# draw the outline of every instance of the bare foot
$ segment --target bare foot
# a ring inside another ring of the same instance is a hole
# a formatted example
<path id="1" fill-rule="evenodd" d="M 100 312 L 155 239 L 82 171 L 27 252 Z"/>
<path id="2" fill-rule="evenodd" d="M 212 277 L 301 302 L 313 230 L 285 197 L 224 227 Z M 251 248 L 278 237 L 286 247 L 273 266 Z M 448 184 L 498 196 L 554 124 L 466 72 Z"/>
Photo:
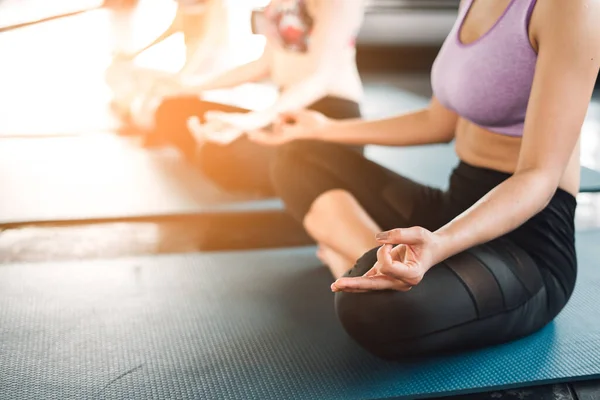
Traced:
<path id="1" fill-rule="evenodd" d="M 327 246 L 320 244 L 317 251 L 317 256 L 329 269 L 333 275 L 335 279 L 342 277 L 346 272 L 352 268 L 353 261 L 347 258 L 343 255 L 337 252 L 331 248 Z"/>

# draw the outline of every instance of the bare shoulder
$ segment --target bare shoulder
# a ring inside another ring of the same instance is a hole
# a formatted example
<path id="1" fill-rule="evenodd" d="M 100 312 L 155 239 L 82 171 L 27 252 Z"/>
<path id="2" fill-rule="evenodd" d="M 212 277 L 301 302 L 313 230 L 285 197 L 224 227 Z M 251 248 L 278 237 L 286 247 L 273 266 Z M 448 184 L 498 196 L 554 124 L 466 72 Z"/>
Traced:
<path id="1" fill-rule="evenodd" d="M 531 31 L 538 44 L 543 46 L 566 45 L 568 41 L 572 45 L 600 45 L 600 0 L 571 0 L 567 1 L 561 0 L 537 0 L 531 22 Z"/>

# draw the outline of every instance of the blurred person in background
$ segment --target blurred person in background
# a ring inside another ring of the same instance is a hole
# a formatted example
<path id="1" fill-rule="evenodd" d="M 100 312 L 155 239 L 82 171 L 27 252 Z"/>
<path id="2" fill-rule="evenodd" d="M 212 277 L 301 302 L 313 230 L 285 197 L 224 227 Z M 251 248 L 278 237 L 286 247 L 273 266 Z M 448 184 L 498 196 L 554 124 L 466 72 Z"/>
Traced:
<path id="1" fill-rule="evenodd" d="M 194 85 L 185 85 L 180 94 L 165 98 L 156 110 L 153 129 L 147 132 L 145 141 L 148 146 L 169 145 L 178 149 L 224 190 L 235 192 L 250 192 L 268 196 L 274 193 L 269 176 L 270 163 L 276 149 L 251 142 L 244 134 L 253 130 L 266 127 L 282 112 L 306 108 L 317 110 L 332 119 L 360 118 L 360 104 L 363 94 L 363 88 L 356 64 L 355 40 L 363 21 L 364 0 L 272 0 L 262 11 L 253 13 L 253 24 L 255 32 L 266 36 L 266 44 L 261 56 L 255 60 L 209 77 Z M 251 111 L 202 100 L 202 93 L 210 90 L 234 88 L 246 83 L 262 81 L 269 79 L 279 90 L 276 101 L 264 110 Z"/>
<path id="2" fill-rule="evenodd" d="M 175 17 L 166 30 L 154 40 L 142 48 L 130 53 L 117 50 L 105 76 L 113 95 L 111 107 L 127 127 L 135 129 L 136 125 L 147 125 L 152 116 L 153 109 L 165 94 L 179 92 L 179 85 L 184 81 L 200 73 L 204 73 L 215 69 L 226 48 L 228 38 L 227 25 L 227 11 L 224 0 L 177 0 Z M 186 51 L 184 64 L 175 74 L 136 65 L 135 60 L 140 54 L 162 42 L 173 35 L 182 32 Z"/>

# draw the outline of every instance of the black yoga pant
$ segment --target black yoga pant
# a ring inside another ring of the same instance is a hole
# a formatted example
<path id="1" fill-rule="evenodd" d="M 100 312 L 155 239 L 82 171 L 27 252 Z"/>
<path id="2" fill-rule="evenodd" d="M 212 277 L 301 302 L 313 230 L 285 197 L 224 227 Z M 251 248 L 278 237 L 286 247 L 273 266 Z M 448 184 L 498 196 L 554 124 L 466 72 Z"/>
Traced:
<path id="1" fill-rule="evenodd" d="M 533 333 L 546 325 L 563 309 L 573 290 L 576 274 L 576 260 L 574 246 L 574 226 L 575 197 L 559 189 L 546 208 L 518 229 L 502 237 L 458 254 L 431 268 L 420 284 L 407 292 L 383 291 L 364 293 L 335 293 L 335 306 L 338 317 L 346 331 L 361 346 L 380 357 L 395 360 L 463 350 L 507 342 Z M 383 230 L 399 227 L 420 226 L 434 231 L 470 206 L 509 175 L 460 163 L 453 172 L 447 192 L 421 185 L 392 172 L 342 147 L 320 142 L 300 141 L 282 146 L 273 165 L 274 184 L 279 195 L 295 218 L 302 219 L 315 199 L 327 190 L 340 189 L 350 192 Z M 345 276 L 361 276 L 376 262 L 376 248 L 362 256 Z"/>
<path id="2" fill-rule="evenodd" d="M 273 195 L 274 191 L 270 178 L 270 166 L 277 148 L 269 146 L 263 146 L 250 141 L 245 136 L 227 145 L 223 145 L 212 143 L 204 143 L 199 147 L 187 127 L 187 121 L 190 116 L 197 116 L 203 122 L 206 111 L 243 112 L 248 112 L 248 110 L 227 105 L 203 101 L 196 96 L 166 98 L 156 111 L 155 120 L 156 129 L 146 138 L 148 145 L 163 144 L 172 144 L 182 152 L 186 157 L 200 168 L 206 176 L 227 191 L 252 192 L 263 195 Z M 360 118 L 360 108 L 356 102 L 334 97 L 325 97 L 308 108 L 318 111 L 331 118 L 337 119 Z"/>

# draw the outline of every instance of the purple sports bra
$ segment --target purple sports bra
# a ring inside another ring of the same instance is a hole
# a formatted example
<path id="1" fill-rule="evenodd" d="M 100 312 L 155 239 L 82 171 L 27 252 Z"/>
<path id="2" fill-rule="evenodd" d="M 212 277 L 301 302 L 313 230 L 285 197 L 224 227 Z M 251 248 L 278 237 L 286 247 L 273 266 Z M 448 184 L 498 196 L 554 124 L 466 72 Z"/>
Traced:
<path id="1" fill-rule="evenodd" d="M 536 0 L 511 0 L 505 11 L 492 28 L 474 42 L 465 44 L 460 41 L 459 33 L 465 18 L 474 0 L 466 0 L 465 4 L 459 12 L 458 19 L 443 45 L 432 67 L 431 79 L 434 94 L 441 104 L 457 113 L 462 117 L 494 133 L 512 136 L 522 136 L 525 117 L 537 59 L 537 54 L 530 44 L 528 32 L 529 23 Z"/>

